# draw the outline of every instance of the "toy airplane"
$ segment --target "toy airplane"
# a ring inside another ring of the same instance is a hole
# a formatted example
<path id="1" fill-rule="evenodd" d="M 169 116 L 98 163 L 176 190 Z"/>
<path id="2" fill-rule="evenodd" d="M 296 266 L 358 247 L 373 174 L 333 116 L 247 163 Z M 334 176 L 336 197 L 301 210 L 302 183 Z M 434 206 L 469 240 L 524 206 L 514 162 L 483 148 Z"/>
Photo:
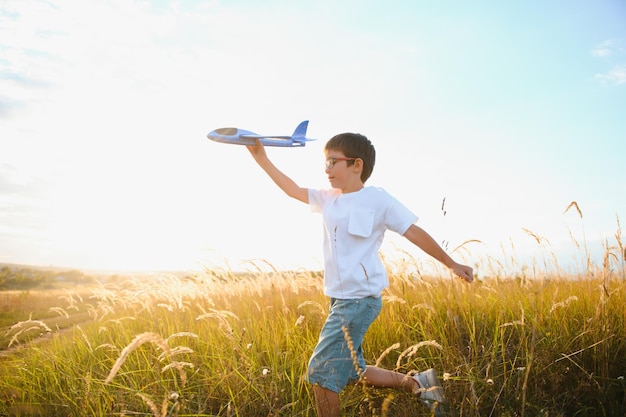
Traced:
<path id="1" fill-rule="evenodd" d="M 264 146 L 293 147 L 305 146 L 306 142 L 316 140 L 305 137 L 308 125 L 308 121 L 302 121 L 296 128 L 291 136 L 261 135 L 245 130 L 231 127 L 217 129 L 207 134 L 208 138 L 214 141 L 231 144 L 246 145 L 256 145 L 257 138 Z"/>

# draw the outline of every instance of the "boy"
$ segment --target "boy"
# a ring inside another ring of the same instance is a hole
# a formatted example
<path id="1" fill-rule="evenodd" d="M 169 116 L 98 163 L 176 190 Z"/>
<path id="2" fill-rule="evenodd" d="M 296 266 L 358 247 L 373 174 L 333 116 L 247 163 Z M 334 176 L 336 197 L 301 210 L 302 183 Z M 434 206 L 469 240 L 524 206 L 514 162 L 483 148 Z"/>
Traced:
<path id="1" fill-rule="evenodd" d="M 272 164 L 260 142 L 247 148 L 259 165 L 280 188 L 289 196 L 310 205 L 312 211 L 322 213 L 324 228 L 324 294 L 330 297 L 330 310 L 309 363 L 307 377 L 313 388 L 318 417 L 338 417 L 340 412 L 339 394 L 348 383 L 358 383 L 370 386 L 392 388 L 415 393 L 436 414 L 440 413 L 439 403 L 444 403 L 443 389 L 434 370 L 430 369 L 413 376 L 366 365 L 362 350 L 363 336 L 382 308 L 381 293 L 389 284 L 386 271 L 378 253 L 386 229 L 395 231 L 449 268 L 458 276 L 468 282 L 473 280 L 472 268 L 455 262 L 425 231 L 414 224 L 418 220 L 414 214 L 382 189 L 364 185 L 371 174 L 375 163 L 375 150 L 370 141 L 362 134 L 344 133 L 333 137 L 325 144 L 326 170 L 332 190 L 317 190 L 302 188 Z M 355 360 L 359 366 L 355 370 Z"/>

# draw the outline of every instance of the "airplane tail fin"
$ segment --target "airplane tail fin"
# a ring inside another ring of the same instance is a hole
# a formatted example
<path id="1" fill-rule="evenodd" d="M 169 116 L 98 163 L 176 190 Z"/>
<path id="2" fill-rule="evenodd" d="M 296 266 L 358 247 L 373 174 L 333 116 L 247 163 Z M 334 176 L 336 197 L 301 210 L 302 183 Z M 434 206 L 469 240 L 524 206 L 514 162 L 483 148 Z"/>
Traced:
<path id="1" fill-rule="evenodd" d="M 315 140 L 313 139 L 306 138 L 306 133 L 308 126 L 308 120 L 305 120 L 298 125 L 294 131 L 292 138 L 293 142 L 296 143 L 304 145 L 305 142 L 308 141 Z"/>
<path id="2" fill-rule="evenodd" d="M 305 120 L 298 125 L 294 131 L 292 137 L 294 140 L 298 139 L 303 140 L 301 139 L 305 139 L 306 133 L 308 126 L 308 120 Z"/>

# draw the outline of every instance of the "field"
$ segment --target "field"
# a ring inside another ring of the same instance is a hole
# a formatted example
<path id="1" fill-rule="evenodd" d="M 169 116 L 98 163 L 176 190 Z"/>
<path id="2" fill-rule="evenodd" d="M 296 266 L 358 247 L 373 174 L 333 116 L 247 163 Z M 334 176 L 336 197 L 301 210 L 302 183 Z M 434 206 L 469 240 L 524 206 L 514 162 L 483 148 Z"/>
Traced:
<path id="1" fill-rule="evenodd" d="M 0 351 L 0 416 L 316 416 L 310 387 L 301 380 L 327 311 L 328 301 L 322 294 L 322 273 L 309 271 L 275 271 L 264 262 L 250 264 L 250 272 L 208 271 L 192 276 L 120 277 L 115 281 L 82 285 L 70 290 L 0 292 L 4 319 Z M 369 363 L 408 372 L 434 367 L 442 374 L 451 416 L 622 416 L 626 414 L 626 283 L 623 246 L 620 239 L 617 246 L 608 248 L 603 265 L 586 264 L 585 270 L 573 275 L 534 268 L 532 276 L 486 276 L 470 286 L 442 272 L 437 278 L 416 274 L 414 258 L 389 266 L 391 285 L 384 295 L 383 311 L 368 333 L 364 348 Z M 354 386 L 342 393 L 343 416 L 427 416 L 430 412 L 411 394 Z"/>

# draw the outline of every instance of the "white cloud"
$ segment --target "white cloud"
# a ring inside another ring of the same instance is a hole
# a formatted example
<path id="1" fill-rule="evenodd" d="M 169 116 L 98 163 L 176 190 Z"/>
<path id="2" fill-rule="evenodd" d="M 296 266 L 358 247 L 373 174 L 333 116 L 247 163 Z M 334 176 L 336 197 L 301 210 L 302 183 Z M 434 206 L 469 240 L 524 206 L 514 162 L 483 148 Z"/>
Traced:
<path id="1" fill-rule="evenodd" d="M 616 85 L 621 85 L 626 83 L 626 63 L 624 63 L 623 58 L 625 50 L 620 39 L 608 39 L 597 45 L 592 51 L 592 55 L 595 57 L 601 58 L 613 67 L 604 73 L 597 73 L 594 78 L 602 83 Z"/>
<path id="2" fill-rule="evenodd" d="M 621 64 L 623 65 L 618 65 L 613 68 L 608 72 L 604 74 L 596 74 L 595 78 L 600 81 L 607 84 L 612 84 L 619 85 L 626 84 L 626 64 Z"/>
<path id="3" fill-rule="evenodd" d="M 619 40 L 615 39 L 609 39 L 604 41 L 599 44 L 594 48 L 593 48 L 591 52 L 593 56 L 602 58 L 612 56 L 622 51 Z"/>

